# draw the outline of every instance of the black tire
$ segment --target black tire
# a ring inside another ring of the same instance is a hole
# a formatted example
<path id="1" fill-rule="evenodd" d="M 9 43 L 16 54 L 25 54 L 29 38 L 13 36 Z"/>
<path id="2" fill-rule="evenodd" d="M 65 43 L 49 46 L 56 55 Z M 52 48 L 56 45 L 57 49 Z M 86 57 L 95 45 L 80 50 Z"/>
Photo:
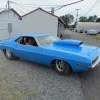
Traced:
<path id="1" fill-rule="evenodd" d="M 8 49 L 5 49 L 4 52 L 5 57 L 9 60 L 14 60 L 18 59 L 18 58 L 14 56 L 12 52 Z M 8 55 L 8 53 L 9 53 L 9 54 Z"/>
<path id="2" fill-rule="evenodd" d="M 67 62 L 60 60 L 56 60 L 55 63 L 55 69 L 57 73 L 61 75 L 65 75 L 69 74 L 70 70 L 71 69 L 69 64 Z M 59 64 L 62 63 L 63 65 L 64 66 L 60 65 L 57 65 L 59 62 Z M 62 67 L 62 68 L 59 67 L 63 66 Z"/>

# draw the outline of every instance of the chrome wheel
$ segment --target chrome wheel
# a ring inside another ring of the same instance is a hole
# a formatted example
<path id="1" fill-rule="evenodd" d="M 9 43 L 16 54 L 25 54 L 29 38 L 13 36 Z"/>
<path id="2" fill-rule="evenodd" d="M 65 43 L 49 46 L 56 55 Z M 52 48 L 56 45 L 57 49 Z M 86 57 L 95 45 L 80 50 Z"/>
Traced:
<path id="1" fill-rule="evenodd" d="M 6 54 L 9 59 L 11 56 L 11 51 L 7 49 L 6 50 Z"/>
<path id="2" fill-rule="evenodd" d="M 64 61 L 60 60 L 56 60 L 56 67 L 58 71 L 63 72 L 65 68 L 64 63 Z"/>
<path id="3" fill-rule="evenodd" d="M 5 57 L 9 60 L 14 60 L 18 59 L 18 58 L 14 56 L 12 52 L 8 49 L 4 49 L 4 51 L 3 49 Z"/>
<path id="4" fill-rule="evenodd" d="M 65 75 L 69 73 L 70 71 L 70 65 L 66 62 L 62 60 L 55 60 L 55 68 L 56 72 L 60 74 L 61 75 Z"/>

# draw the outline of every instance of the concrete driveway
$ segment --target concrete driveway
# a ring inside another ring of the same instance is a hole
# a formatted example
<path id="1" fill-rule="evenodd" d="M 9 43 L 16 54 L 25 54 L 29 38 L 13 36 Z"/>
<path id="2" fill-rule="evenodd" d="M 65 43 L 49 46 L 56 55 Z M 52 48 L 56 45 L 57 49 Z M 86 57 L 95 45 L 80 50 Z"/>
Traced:
<path id="1" fill-rule="evenodd" d="M 78 74 L 80 78 L 81 82 L 84 95 L 86 100 L 100 100 L 100 62 L 95 68 L 87 72 L 82 72 Z M 84 35 L 86 34 L 77 33 L 70 31 L 65 31 L 63 40 L 64 38 L 75 39 L 82 40 L 84 43 L 97 46 L 100 47 L 100 42 L 90 36 Z"/>

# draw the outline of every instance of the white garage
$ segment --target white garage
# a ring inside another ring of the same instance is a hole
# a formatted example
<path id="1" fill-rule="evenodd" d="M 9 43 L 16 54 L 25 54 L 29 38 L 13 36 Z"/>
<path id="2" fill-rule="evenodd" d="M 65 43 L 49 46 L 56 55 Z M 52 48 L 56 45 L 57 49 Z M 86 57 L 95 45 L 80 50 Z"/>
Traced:
<path id="1" fill-rule="evenodd" d="M 21 34 L 22 32 L 22 21 L 20 16 L 14 9 L 10 9 L 8 10 L 4 10 L 0 12 L 0 40 L 8 39 L 18 34 Z"/>
<path id="2" fill-rule="evenodd" d="M 42 9 L 43 8 L 39 8 L 22 16 L 22 23 L 23 29 L 23 33 L 41 33 L 39 32 L 43 33 L 46 32 L 44 33 L 49 33 L 54 35 L 59 36 L 62 34 L 63 34 L 64 30 L 64 24 L 63 20 L 59 17 Z"/>

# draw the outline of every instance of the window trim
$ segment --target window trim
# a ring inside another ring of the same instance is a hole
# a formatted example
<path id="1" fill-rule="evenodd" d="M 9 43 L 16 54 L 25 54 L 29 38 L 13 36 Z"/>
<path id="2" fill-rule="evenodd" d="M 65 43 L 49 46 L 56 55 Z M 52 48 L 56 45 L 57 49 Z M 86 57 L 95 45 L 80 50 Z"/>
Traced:
<path id="1" fill-rule="evenodd" d="M 22 43 L 20 43 L 23 37 L 24 36 L 21 36 L 17 38 L 14 42 L 21 44 Z M 20 42 L 17 42 L 18 38 L 19 40 L 21 38 Z"/>

